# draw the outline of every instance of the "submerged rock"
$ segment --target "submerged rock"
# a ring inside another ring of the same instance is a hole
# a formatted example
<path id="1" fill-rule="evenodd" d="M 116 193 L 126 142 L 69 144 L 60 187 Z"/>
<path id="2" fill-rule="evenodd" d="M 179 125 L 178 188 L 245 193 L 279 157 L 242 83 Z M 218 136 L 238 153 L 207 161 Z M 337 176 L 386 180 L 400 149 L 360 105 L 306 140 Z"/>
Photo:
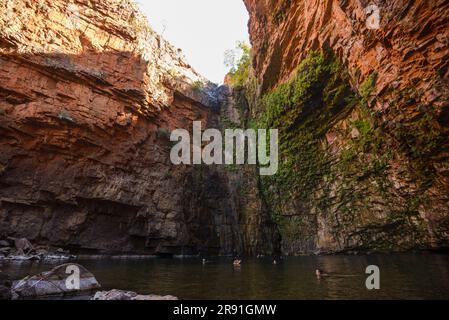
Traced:
<path id="1" fill-rule="evenodd" d="M 41 260 L 46 261 L 68 261 L 68 260 L 76 258 L 76 256 L 70 255 L 58 255 L 50 254 L 46 255 L 40 254 L 36 254 L 34 255 L 9 255 L 7 256 L 3 255 L 3 259 L 5 260 L 12 261 L 37 261 Z M 2 254 L 0 251 L 0 256 L 1 258 Z"/>
<path id="2" fill-rule="evenodd" d="M 134 292 L 118 290 L 114 289 L 115 290 L 97 292 L 91 300 L 106 301 L 130 300 L 137 301 L 163 301 L 180 300 L 176 297 L 172 296 L 144 295 L 140 295 Z"/>
<path id="3" fill-rule="evenodd" d="M 0 248 L 6 247 L 10 247 L 10 243 L 9 242 L 5 240 L 1 240 L 0 243 Z"/>
<path id="4" fill-rule="evenodd" d="M 12 289 L 13 295 L 13 299 L 17 299 L 36 298 L 46 296 L 75 294 L 79 292 L 89 291 L 93 291 L 101 287 L 94 275 L 81 265 L 73 264 L 64 264 L 53 269 L 53 270 L 46 272 L 15 282 Z M 75 280 L 79 274 L 79 287 L 71 280 Z"/>
<path id="5" fill-rule="evenodd" d="M 52 254 L 44 256 L 43 255 L 43 260 L 46 261 L 64 261 L 76 258 L 75 256 L 71 255 L 59 255 L 61 254 L 51 255 Z"/>
<path id="6" fill-rule="evenodd" d="M 5 260 L 18 261 L 34 261 L 41 260 L 41 257 L 37 255 L 10 255 L 5 258 Z"/>

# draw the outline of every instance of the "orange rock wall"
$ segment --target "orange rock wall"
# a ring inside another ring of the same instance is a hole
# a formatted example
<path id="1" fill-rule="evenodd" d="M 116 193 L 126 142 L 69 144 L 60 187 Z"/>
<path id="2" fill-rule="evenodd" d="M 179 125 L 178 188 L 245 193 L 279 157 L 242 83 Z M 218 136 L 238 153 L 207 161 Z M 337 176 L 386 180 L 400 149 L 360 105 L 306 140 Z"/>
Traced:
<path id="1" fill-rule="evenodd" d="M 202 77 L 185 62 L 181 52 L 152 31 L 138 9 L 129 1 L 110 0 L 94 1 L 22 1 L 1 1 L 0 25 L 0 236 L 26 237 L 34 243 L 65 247 L 74 251 L 161 254 L 231 253 L 242 248 L 237 212 L 227 198 L 227 176 L 215 168 L 172 166 L 169 157 L 170 148 L 169 131 L 179 128 L 191 129 L 193 120 L 201 120 L 205 126 L 218 127 L 218 103 L 213 94 L 217 88 Z M 201 90 L 194 90 L 191 84 L 201 80 L 207 85 Z"/>
<path id="2" fill-rule="evenodd" d="M 290 233 L 283 233 L 283 249 L 285 253 L 294 254 L 313 252 L 324 252 L 374 250 L 400 250 L 416 248 L 443 248 L 449 246 L 449 147 L 448 143 L 449 117 L 449 70 L 449 5 L 447 1 L 390 1 L 244 0 L 250 14 L 249 28 L 253 50 L 253 65 L 257 86 L 256 94 L 259 98 L 275 90 L 293 76 L 299 64 L 316 51 L 330 54 L 341 64 L 343 77 L 356 95 L 363 96 L 369 78 L 375 79 L 373 90 L 366 99 L 370 119 L 363 119 L 362 103 L 346 107 L 334 117 L 333 122 L 318 138 L 320 149 L 330 165 L 330 171 L 318 173 L 317 178 L 320 182 L 315 189 L 306 191 L 312 196 L 305 202 L 297 196 L 307 190 L 299 190 L 287 201 L 273 204 Z M 362 120 L 374 126 L 371 133 L 379 136 L 379 151 L 369 148 L 360 153 L 350 149 L 361 140 L 356 124 Z M 377 4 L 380 10 L 380 29 L 367 29 L 365 8 L 370 4 Z M 372 163 L 387 153 L 392 153 L 381 172 L 372 172 Z M 348 169 L 342 169 L 341 163 L 351 151 L 355 159 Z M 253 107 L 253 113 L 267 112 L 260 103 Z"/>

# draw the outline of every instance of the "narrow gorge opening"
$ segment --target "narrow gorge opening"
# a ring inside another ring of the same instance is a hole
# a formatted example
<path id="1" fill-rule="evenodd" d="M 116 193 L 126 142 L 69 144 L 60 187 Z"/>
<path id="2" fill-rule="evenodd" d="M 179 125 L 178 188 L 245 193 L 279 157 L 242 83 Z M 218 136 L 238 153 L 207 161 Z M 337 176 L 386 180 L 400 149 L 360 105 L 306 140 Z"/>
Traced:
<path id="1" fill-rule="evenodd" d="M 238 0 L 222 1 L 214 0 L 180 1 L 172 0 L 166 1 L 158 0 L 136 2 L 148 19 L 150 26 L 159 34 L 173 45 L 183 51 L 187 61 L 197 71 L 210 81 L 218 85 L 222 84 L 230 68 L 224 64 L 224 52 L 235 48 L 237 42 L 249 43 L 248 23 L 249 16 L 243 1 Z"/>

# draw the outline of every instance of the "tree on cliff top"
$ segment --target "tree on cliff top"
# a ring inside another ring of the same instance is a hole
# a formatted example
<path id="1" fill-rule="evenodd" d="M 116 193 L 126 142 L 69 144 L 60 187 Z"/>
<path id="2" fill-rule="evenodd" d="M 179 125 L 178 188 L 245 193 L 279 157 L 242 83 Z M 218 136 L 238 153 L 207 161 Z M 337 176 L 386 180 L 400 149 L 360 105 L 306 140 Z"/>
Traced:
<path id="1" fill-rule="evenodd" d="M 225 56 L 224 63 L 226 67 L 231 68 L 227 76 L 231 80 L 231 84 L 235 86 L 243 86 L 248 78 L 250 69 L 251 61 L 251 46 L 244 42 L 238 42 L 236 48 L 234 49 L 227 50 L 224 55 Z"/>

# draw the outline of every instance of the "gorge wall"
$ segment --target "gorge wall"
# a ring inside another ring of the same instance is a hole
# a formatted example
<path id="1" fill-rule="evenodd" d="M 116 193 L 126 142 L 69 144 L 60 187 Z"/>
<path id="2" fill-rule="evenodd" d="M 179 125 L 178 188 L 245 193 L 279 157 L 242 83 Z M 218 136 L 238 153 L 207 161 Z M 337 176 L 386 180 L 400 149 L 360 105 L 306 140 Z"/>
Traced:
<path id="1" fill-rule="evenodd" d="M 181 52 L 152 31 L 145 18 L 133 2 L 120 0 L 84 1 L 25 0 L 15 1 L 2 0 L 0 14 L 0 236 L 25 237 L 36 244 L 58 246 L 81 252 L 120 252 L 150 254 L 231 254 L 235 252 L 254 251 L 258 245 L 270 246 L 271 241 L 262 242 L 253 237 L 251 230 L 258 230 L 259 216 L 246 218 L 239 215 L 239 204 L 231 201 L 236 191 L 223 168 L 174 166 L 170 162 L 170 131 L 179 128 L 192 129 L 192 121 L 202 121 L 204 126 L 218 127 L 220 118 L 217 87 L 202 77 L 185 62 Z"/>
<path id="2" fill-rule="evenodd" d="M 208 82 L 185 62 L 181 52 L 152 31 L 133 1 L 122 0 L 19 0 L 0 0 L 0 237 L 25 237 L 37 244 L 57 246 L 81 252 L 162 254 L 294 254 L 440 249 L 449 247 L 449 168 L 448 1 L 374 1 L 382 11 L 380 28 L 374 31 L 366 27 L 368 1 L 356 0 L 244 0 L 250 14 L 250 33 L 252 45 L 252 66 L 244 86 L 219 87 Z M 277 176 L 260 178 L 254 166 L 173 166 L 170 161 L 170 130 L 181 128 L 191 130 L 193 121 L 202 121 L 204 128 L 278 128 L 280 132 L 280 167 Z"/>
<path id="3" fill-rule="evenodd" d="M 261 127 L 280 128 L 280 170 L 277 177 L 262 179 L 261 188 L 269 210 L 280 231 L 283 253 L 290 254 L 360 251 L 390 251 L 449 247 L 449 85 L 448 81 L 449 47 L 449 3 L 445 1 L 430 1 L 296 0 L 244 0 L 250 14 L 250 32 L 253 49 L 253 75 L 245 85 L 251 108 L 250 121 Z M 369 17 L 364 9 L 374 3 L 380 10 L 380 29 L 368 29 L 366 22 Z"/>

